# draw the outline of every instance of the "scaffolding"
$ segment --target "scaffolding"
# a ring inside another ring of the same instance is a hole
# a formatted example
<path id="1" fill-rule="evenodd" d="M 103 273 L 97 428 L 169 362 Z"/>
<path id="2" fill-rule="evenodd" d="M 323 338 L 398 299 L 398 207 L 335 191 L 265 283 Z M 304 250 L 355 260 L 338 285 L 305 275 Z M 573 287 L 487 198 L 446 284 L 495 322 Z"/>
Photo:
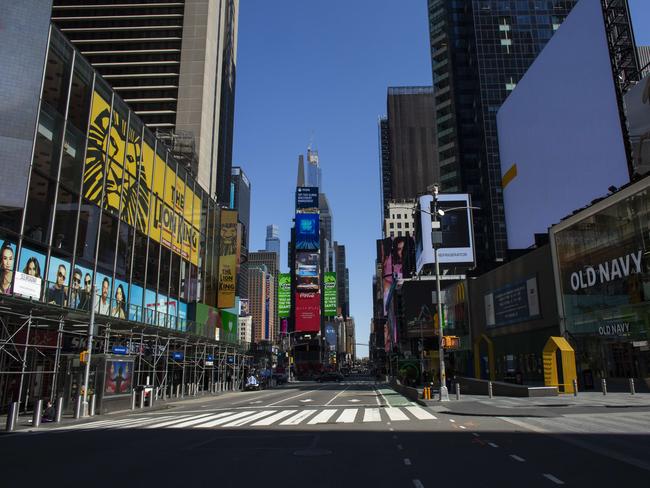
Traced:
<path id="1" fill-rule="evenodd" d="M 191 396 L 240 389 L 250 364 L 251 355 L 239 345 L 223 343 L 215 340 L 158 326 L 97 315 L 93 340 L 89 394 L 103 393 L 106 362 L 113 359 L 133 361 L 131 383 L 133 388 L 148 388 L 152 395 L 152 400 Z M 0 412 L 6 412 L 11 402 L 18 402 L 20 411 L 29 411 L 39 398 L 51 401 L 62 398 L 65 413 L 73 411 L 77 398 L 83 395 L 83 366 L 81 354 L 87 347 L 88 314 L 41 303 L 3 296 L 0 300 Z M 123 402 L 130 403 L 130 395 L 123 395 Z"/>

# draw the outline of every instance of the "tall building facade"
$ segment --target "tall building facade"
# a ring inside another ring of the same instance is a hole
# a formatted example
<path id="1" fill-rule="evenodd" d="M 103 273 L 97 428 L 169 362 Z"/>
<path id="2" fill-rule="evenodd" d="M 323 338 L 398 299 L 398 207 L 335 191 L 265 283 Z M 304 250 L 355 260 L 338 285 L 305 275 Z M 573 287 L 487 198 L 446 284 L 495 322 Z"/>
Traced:
<path id="1" fill-rule="evenodd" d="M 318 187 L 321 192 L 322 190 L 322 173 L 319 159 L 318 152 L 308 148 L 307 155 L 307 161 L 305 186 L 312 187 Z"/>
<path id="2" fill-rule="evenodd" d="M 349 284 L 348 271 L 346 263 L 346 255 L 345 246 L 334 242 L 335 270 L 337 274 L 337 293 L 338 305 L 341 311 L 341 315 L 345 318 L 349 316 Z"/>
<path id="3" fill-rule="evenodd" d="M 265 265 L 261 264 L 249 266 L 248 292 L 249 298 L 250 315 L 252 316 L 252 342 L 258 343 L 264 341 L 270 341 L 274 340 L 273 331 L 275 327 L 274 317 L 275 313 L 273 298 L 275 294 L 274 282 Z"/>
<path id="4" fill-rule="evenodd" d="M 438 156 L 436 144 L 436 135 L 433 87 L 389 87 L 387 98 L 387 117 L 379 122 L 381 161 L 381 176 L 383 212 L 387 211 L 389 200 L 415 198 L 426 190 L 429 185 L 438 182 Z"/>
<path id="5" fill-rule="evenodd" d="M 650 46 L 638 46 L 637 48 L 639 60 L 640 69 L 642 70 L 641 76 L 644 77 L 650 73 Z"/>
<path id="6" fill-rule="evenodd" d="M 415 221 L 413 213 L 416 207 L 416 200 L 404 200 L 402 201 L 389 201 L 385 215 L 383 231 L 384 231 L 384 237 L 397 237 L 410 236 L 415 237 Z"/>
<path id="7" fill-rule="evenodd" d="M 228 203 L 232 160 L 232 149 L 239 1 L 235 0 L 186 0 L 182 2 L 170 2 L 166 0 L 149 0 L 145 2 L 90 0 L 53 0 L 52 20 L 151 130 L 168 134 L 171 145 L 181 153 L 185 151 L 196 152 L 197 159 L 189 158 L 189 169 L 198 179 L 199 183 L 224 205 Z"/>
<path id="8" fill-rule="evenodd" d="M 277 305 L 277 287 L 279 272 L 279 255 L 274 251 L 258 251 L 256 252 L 250 252 L 248 264 L 249 268 L 258 267 L 263 266 L 267 273 L 272 277 L 273 285 L 273 293 L 270 297 L 272 304 L 272 323 L 270 337 L 268 340 L 276 340 L 279 333 L 279 319 L 277 315 L 278 306 Z"/>
<path id="9" fill-rule="evenodd" d="M 279 267 L 280 257 L 280 235 L 279 226 L 275 224 L 271 224 L 266 226 L 266 230 L 265 251 L 272 252 L 276 253 L 278 263 L 276 267 Z"/>
<path id="10" fill-rule="evenodd" d="M 244 298 L 248 298 L 248 260 L 250 229 L 250 212 L 251 190 L 251 183 L 242 168 L 238 167 L 232 167 L 231 194 L 231 199 L 230 206 L 238 211 L 238 217 L 242 232 L 240 258 L 240 269 L 237 279 L 237 296 Z"/>
<path id="11" fill-rule="evenodd" d="M 498 109 L 574 6 L 577 0 L 550 0 L 542 2 L 513 2 L 470 0 L 428 0 L 436 130 L 440 184 L 443 192 L 466 192 L 472 195 L 472 204 L 482 209 L 474 213 L 474 226 L 478 264 L 504 260 L 507 244 L 502 194 L 496 116 Z"/>

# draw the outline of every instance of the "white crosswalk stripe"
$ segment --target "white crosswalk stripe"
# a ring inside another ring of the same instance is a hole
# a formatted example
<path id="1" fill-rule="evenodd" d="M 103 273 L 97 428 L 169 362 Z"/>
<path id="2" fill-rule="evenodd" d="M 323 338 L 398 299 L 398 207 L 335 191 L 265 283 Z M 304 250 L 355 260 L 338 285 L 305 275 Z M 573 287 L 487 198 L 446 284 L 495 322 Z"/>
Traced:
<path id="1" fill-rule="evenodd" d="M 422 421 L 437 420 L 437 417 L 425 409 L 418 406 L 403 406 L 399 407 L 373 408 L 364 407 L 350 408 L 335 408 L 285 409 L 260 409 L 234 410 L 208 413 L 153 416 L 141 416 L 130 418 L 100 420 L 92 422 L 53 429 L 54 430 L 100 429 L 185 429 L 200 429 L 246 427 L 290 426 L 305 425 L 366 423 L 386 421 Z M 647 418 L 635 417 L 630 420 L 636 426 Z M 570 428 L 571 419 L 565 419 L 565 425 Z"/>

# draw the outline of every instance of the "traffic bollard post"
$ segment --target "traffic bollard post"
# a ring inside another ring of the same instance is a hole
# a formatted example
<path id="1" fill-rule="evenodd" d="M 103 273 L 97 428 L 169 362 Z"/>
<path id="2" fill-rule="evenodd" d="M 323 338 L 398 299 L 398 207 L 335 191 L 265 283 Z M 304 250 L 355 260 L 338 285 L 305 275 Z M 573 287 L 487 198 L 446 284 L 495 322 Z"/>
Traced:
<path id="1" fill-rule="evenodd" d="M 6 430 L 11 432 L 15 430 L 15 426 L 17 418 L 18 408 L 18 402 L 12 402 L 9 407 L 6 424 Z"/>
<path id="2" fill-rule="evenodd" d="M 603 395 L 607 395 L 607 387 L 606 380 L 604 377 L 601 381 L 602 389 L 602 393 Z"/>
<path id="3" fill-rule="evenodd" d="M 42 399 L 40 399 L 35 402 L 34 407 L 32 419 L 32 426 L 33 428 L 37 428 L 39 427 L 41 422 L 42 404 Z"/>
<path id="4" fill-rule="evenodd" d="M 631 395 L 635 395 L 635 385 L 634 380 L 635 379 L 631 378 L 629 380 L 630 389 L 630 393 Z"/>
<path id="5" fill-rule="evenodd" d="M 578 388 L 577 379 L 574 378 L 573 381 L 573 392 L 575 397 L 579 396 L 578 395 Z"/>
<path id="6" fill-rule="evenodd" d="M 135 390 L 132 391 L 131 400 L 131 410 L 135 410 L 136 406 L 136 396 L 137 394 Z"/>
<path id="7" fill-rule="evenodd" d="M 144 388 L 143 388 L 140 393 L 140 402 L 139 407 L 140 409 L 144 408 L 145 398 L 145 392 Z"/>
<path id="8" fill-rule="evenodd" d="M 91 417 L 95 415 L 96 407 L 96 394 L 94 394 L 91 396 L 90 405 L 90 409 L 89 416 L 91 416 Z"/>
<path id="9" fill-rule="evenodd" d="M 488 392 L 489 398 L 493 398 L 493 388 L 492 383 L 490 380 L 488 383 Z"/>
<path id="10" fill-rule="evenodd" d="M 56 414 L 55 421 L 56 423 L 60 423 L 62 418 L 63 408 L 63 402 L 64 398 L 61 396 L 62 397 L 58 397 L 56 405 Z"/>
<path id="11" fill-rule="evenodd" d="M 74 419 L 78 419 L 81 417 L 82 403 L 83 399 L 81 395 L 78 395 L 76 399 L 75 406 L 74 415 Z"/>
<path id="12" fill-rule="evenodd" d="M 460 400 L 461 396 L 460 388 L 460 384 L 458 382 L 455 384 L 456 394 L 456 400 Z"/>

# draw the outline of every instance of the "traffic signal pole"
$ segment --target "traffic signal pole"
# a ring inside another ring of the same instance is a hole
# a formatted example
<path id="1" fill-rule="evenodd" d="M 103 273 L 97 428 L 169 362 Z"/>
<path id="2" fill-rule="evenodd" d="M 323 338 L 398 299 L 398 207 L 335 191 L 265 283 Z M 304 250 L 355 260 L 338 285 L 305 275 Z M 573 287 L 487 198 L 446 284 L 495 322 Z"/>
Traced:
<path id="1" fill-rule="evenodd" d="M 436 239 L 433 243 L 434 247 L 435 271 L 437 299 L 437 307 L 439 330 L 439 352 L 440 388 L 439 401 L 449 401 L 449 396 L 446 384 L 446 377 L 444 357 L 444 336 L 440 279 L 438 252 L 438 244 Z M 439 189 L 437 185 L 433 189 L 433 193 L 434 209 L 433 214 L 436 230 L 439 231 L 438 210 L 438 195 Z"/>

